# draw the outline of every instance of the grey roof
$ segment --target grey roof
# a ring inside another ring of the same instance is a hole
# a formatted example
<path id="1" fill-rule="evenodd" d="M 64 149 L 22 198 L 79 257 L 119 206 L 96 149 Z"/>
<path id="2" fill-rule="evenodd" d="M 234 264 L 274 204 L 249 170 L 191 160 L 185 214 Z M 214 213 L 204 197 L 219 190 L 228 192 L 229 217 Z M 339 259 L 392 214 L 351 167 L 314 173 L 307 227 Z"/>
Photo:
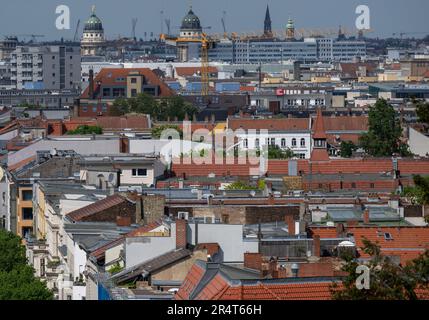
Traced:
<path id="1" fill-rule="evenodd" d="M 112 276 L 112 279 L 119 283 L 132 279 L 146 273 L 149 274 L 182 260 L 190 256 L 191 256 L 192 252 L 186 249 L 181 248 L 181 249 L 171 251 L 150 260 L 128 269 L 122 271 Z"/>

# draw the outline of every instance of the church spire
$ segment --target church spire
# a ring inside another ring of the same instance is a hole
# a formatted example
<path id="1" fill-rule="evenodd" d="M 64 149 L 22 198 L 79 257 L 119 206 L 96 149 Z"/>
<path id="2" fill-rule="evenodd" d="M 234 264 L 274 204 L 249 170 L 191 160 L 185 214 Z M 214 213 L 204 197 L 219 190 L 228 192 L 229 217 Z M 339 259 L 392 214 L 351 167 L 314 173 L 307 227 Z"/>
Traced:
<path id="1" fill-rule="evenodd" d="M 264 34 L 267 35 L 271 35 L 272 33 L 272 22 L 270 17 L 270 13 L 268 3 L 267 5 L 265 18 L 264 25 Z"/>

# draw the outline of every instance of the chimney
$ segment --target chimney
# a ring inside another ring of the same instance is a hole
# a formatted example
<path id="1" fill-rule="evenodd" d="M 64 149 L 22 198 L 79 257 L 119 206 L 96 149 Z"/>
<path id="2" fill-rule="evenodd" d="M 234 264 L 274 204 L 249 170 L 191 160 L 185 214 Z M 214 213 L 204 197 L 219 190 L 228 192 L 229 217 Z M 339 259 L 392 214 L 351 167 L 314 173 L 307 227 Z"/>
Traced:
<path id="1" fill-rule="evenodd" d="M 363 213 L 363 220 L 364 224 L 369 224 L 370 222 L 370 215 L 369 210 L 370 209 L 366 208 Z"/>
<path id="2" fill-rule="evenodd" d="M 263 260 L 262 255 L 261 253 L 255 253 L 245 252 L 244 255 L 244 267 L 247 268 L 257 270 L 261 270 L 262 268 L 262 264 Z"/>
<path id="3" fill-rule="evenodd" d="M 295 223 L 293 215 L 286 215 L 285 218 L 285 223 L 287 224 L 289 236 L 294 236 L 296 233 L 295 227 Z"/>
<path id="4" fill-rule="evenodd" d="M 275 199 L 273 194 L 270 194 L 268 198 L 268 205 L 274 205 L 275 203 Z"/>
<path id="5" fill-rule="evenodd" d="M 129 138 L 123 135 L 120 138 L 119 142 L 120 144 L 120 153 L 129 153 Z"/>
<path id="6" fill-rule="evenodd" d="M 313 238 L 313 256 L 318 257 L 320 257 L 321 253 L 320 242 L 320 235 L 315 235 Z"/>
<path id="7" fill-rule="evenodd" d="M 91 68 L 89 71 L 89 99 L 93 99 L 94 97 L 94 72 Z"/>
<path id="8" fill-rule="evenodd" d="M 186 249 L 187 245 L 187 221 L 184 219 L 177 219 L 176 222 L 176 249 L 182 249 L 180 248 Z"/>
<path id="9" fill-rule="evenodd" d="M 276 270 L 277 272 L 277 259 L 275 257 L 271 257 L 268 264 L 269 268 L 269 272 L 272 276 Z"/>
<path id="10" fill-rule="evenodd" d="M 136 210 L 135 215 L 136 223 L 138 224 L 142 224 L 142 221 L 144 221 L 144 215 L 143 200 L 142 196 L 138 196 L 138 198 L 136 201 Z"/>
<path id="11" fill-rule="evenodd" d="M 116 222 L 117 226 L 122 227 L 127 227 L 131 225 L 131 218 L 129 217 L 125 217 L 117 216 L 116 218 Z"/>
<path id="12" fill-rule="evenodd" d="M 342 238 L 344 236 L 345 228 L 343 224 L 342 223 L 338 223 L 336 226 L 336 234 L 338 238 Z"/>

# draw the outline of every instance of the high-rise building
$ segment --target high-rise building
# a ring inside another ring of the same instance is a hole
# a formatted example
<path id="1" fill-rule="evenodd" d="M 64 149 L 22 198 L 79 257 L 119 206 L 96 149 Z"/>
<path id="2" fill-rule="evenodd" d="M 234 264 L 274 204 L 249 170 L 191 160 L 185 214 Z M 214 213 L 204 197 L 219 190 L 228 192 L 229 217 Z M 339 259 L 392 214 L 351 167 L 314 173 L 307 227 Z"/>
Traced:
<path id="1" fill-rule="evenodd" d="M 24 89 L 51 89 L 55 90 L 72 89 L 77 89 L 80 85 L 81 56 L 79 46 L 58 45 L 46 46 L 18 46 L 12 54 L 11 65 L 11 79 L 19 90 Z"/>

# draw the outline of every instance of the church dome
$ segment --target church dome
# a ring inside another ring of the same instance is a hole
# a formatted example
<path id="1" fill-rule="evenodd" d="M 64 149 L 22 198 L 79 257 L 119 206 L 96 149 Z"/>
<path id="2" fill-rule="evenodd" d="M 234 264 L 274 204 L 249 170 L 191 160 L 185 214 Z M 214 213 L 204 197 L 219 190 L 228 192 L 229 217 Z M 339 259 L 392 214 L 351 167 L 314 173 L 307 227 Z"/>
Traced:
<path id="1" fill-rule="evenodd" d="M 194 13 L 191 8 L 188 13 L 183 19 L 182 21 L 181 30 L 185 30 L 200 31 L 202 30 L 201 24 L 199 19 Z"/>
<path id="2" fill-rule="evenodd" d="M 294 22 L 290 17 L 287 24 L 287 29 L 293 29 L 294 27 Z"/>
<path id="3" fill-rule="evenodd" d="M 90 17 L 86 22 L 84 27 L 84 31 L 103 31 L 103 28 L 101 20 L 96 16 L 95 12 L 95 8 L 93 7 L 91 16 Z"/>

